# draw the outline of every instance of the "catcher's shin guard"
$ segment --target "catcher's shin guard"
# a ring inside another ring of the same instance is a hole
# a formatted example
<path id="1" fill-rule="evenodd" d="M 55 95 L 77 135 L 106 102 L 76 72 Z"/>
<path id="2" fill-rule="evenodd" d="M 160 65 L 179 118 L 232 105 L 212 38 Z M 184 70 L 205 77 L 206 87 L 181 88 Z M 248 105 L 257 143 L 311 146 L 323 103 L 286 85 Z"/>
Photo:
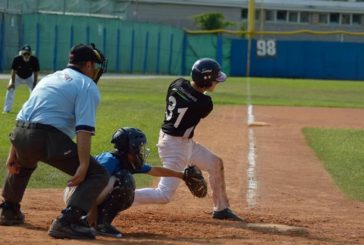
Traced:
<path id="1" fill-rule="evenodd" d="M 100 224 L 106 223 L 111 224 L 113 220 L 117 215 L 120 212 L 129 208 L 132 204 L 134 200 L 135 187 L 135 183 L 134 179 L 132 175 L 128 170 L 122 170 L 115 174 L 116 179 L 113 190 L 111 192 L 108 196 L 103 203 L 98 206 L 98 218 L 97 223 Z"/>

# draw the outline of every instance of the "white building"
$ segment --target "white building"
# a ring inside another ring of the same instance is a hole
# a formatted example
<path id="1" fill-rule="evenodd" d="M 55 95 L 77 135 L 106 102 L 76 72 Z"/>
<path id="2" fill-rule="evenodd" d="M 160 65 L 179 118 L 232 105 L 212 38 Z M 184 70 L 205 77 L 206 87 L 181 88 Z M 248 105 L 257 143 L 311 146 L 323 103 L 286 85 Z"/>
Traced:
<path id="1" fill-rule="evenodd" d="M 364 2 L 360 1 L 341 1 L 319 0 L 255 0 L 256 12 L 256 31 L 289 31 L 302 29 L 306 29 L 320 31 L 325 31 L 341 30 L 349 32 L 364 32 Z M 165 0 L 139 0 L 137 1 L 131 1 L 126 13 L 126 19 L 131 20 L 166 24 L 188 29 L 195 30 L 199 28 L 194 24 L 193 16 L 203 13 L 212 12 L 218 12 L 223 14 L 226 20 L 237 24 L 229 29 L 235 30 L 246 29 L 248 10 L 248 0 L 185 0 L 181 1 Z M 282 36 L 279 38 L 295 39 L 299 39 L 346 40 L 360 41 L 363 37 L 336 35 L 301 35 L 299 36 Z"/>

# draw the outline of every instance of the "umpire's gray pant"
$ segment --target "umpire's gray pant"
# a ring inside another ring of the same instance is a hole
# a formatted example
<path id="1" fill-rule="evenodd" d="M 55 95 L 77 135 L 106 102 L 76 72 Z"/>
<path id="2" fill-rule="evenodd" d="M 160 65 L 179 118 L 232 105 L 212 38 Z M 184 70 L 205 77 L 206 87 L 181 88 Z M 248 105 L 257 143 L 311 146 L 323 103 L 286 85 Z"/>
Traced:
<path id="1" fill-rule="evenodd" d="M 79 160 L 77 150 L 77 145 L 65 134 L 52 126 L 36 123 L 27 123 L 19 122 L 10 135 L 10 140 L 15 148 L 20 166 L 20 173 L 15 175 L 8 173 L 2 195 L 6 201 L 14 203 L 20 203 L 22 199 L 29 180 L 39 161 L 46 163 L 70 175 L 74 175 L 79 165 Z M 77 187 L 68 204 L 70 206 L 77 207 L 88 212 L 97 197 L 106 185 L 108 181 L 108 174 L 104 167 L 99 164 L 93 157 L 90 157 L 90 161 L 87 175 L 84 181 Z"/>

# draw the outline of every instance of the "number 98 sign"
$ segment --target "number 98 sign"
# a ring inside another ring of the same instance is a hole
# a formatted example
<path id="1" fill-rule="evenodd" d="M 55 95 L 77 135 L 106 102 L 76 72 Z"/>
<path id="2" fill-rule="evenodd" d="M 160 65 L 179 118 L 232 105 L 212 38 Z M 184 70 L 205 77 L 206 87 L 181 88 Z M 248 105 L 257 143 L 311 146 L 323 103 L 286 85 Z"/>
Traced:
<path id="1" fill-rule="evenodd" d="M 268 56 L 275 56 L 277 52 L 276 48 L 276 44 L 275 40 L 257 40 L 256 45 L 256 52 L 257 56 L 263 57 Z"/>

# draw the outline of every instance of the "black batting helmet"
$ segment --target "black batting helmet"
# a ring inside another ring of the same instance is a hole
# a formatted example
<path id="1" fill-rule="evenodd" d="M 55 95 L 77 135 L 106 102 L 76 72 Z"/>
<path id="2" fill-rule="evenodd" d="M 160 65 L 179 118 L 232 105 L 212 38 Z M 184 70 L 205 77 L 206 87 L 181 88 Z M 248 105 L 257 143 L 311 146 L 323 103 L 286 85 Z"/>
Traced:
<path id="1" fill-rule="evenodd" d="M 223 71 L 222 73 L 220 66 L 217 61 L 214 60 L 210 58 L 203 58 L 198 60 L 193 64 L 191 73 L 192 79 L 198 86 L 203 88 L 207 88 L 211 86 L 213 81 L 222 82 L 226 81 L 226 75 Z"/>
<path id="2" fill-rule="evenodd" d="M 135 161 L 130 162 L 130 166 L 131 170 L 139 169 L 143 166 L 146 159 L 149 153 L 149 149 L 147 147 L 147 140 L 145 135 L 140 129 L 128 127 L 124 127 L 118 129 L 113 135 L 111 141 L 114 145 L 114 148 L 118 150 L 119 154 L 124 155 L 129 153 L 135 156 Z"/>

